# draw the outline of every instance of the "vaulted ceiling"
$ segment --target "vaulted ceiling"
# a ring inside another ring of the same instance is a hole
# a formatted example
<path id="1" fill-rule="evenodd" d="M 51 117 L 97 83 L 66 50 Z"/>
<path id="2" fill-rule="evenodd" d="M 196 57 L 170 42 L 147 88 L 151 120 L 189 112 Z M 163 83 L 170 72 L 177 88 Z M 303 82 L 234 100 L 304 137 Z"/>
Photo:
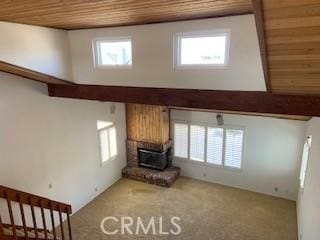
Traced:
<path id="1" fill-rule="evenodd" d="M 27 0 L 23 1 L 3 0 L 0 3 L 0 20 L 72 30 L 73 29 L 142 24 L 173 21 L 242 14 L 255 13 L 262 56 L 267 84 L 270 91 L 274 93 L 297 94 L 320 94 L 320 0 L 186 0 L 98 0 L 70 0 L 66 1 L 56 0 Z"/>
<path id="2" fill-rule="evenodd" d="M 250 0 L 85 0 L 81 1 L 77 0 L 26 0 L 22 1 L 2 0 L 0 3 L 0 19 L 5 21 L 65 29 L 71 30 L 72 29 L 102 27 L 141 24 L 162 22 L 202 18 L 241 14 L 252 12 L 252 5 Z"/>
<path id="3" fill-rule="evenodd" d="M 271 91 L 278 93 L 307 94 L 320 94 L 320 0 L 263 0 L 263 8 L 267 55 L 268 69 Z"/>

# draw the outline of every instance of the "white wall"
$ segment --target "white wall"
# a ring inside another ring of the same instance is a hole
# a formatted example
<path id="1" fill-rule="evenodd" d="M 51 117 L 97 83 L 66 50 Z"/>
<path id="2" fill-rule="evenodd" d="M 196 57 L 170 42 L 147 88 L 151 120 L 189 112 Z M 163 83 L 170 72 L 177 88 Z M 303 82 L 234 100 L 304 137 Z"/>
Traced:
<path id="1" fill-rule="evenodd" d="M 67 31 L 21 24 L 4 22 L 0 21 L 0 30 L 1 34 L 0 43 L 0 60 L 16 65 L 51 75 L 68 80 L 72 80 L 72 71 L 71 58 L 68 33 Z"/>
<path id="2" fill-rule="evenodd" d="M 50 198 L 61 202 L 70 203 L 75 211 L 83 206 L 121 177 L 121 170 L 126 164 L 126 154 L 125 141 L 126 137 L 125 108 L 124 104 L 116 103 L 116 111 L 114 115 L 110 114 L 110 103 L 101 103 L 92 101 L 48 98 L 46 85 L 38 83 L 8 74 L 0 72 L 0 181 L 0 185 L 3 185 Z M 97 120 L 115 121 L 117 130 L 118 156 L 112 161 L 101 167 L 100 163 L 99 146 L 97 128 L 96 124 Z M 98 188 L 97 193 L 94 188 Z M 50 183 L 53 187 L 49 188 Z"/>
<path id="3" fill-rule="evenodd" d="M 175 165 L 182 167 L 182 175 L 217 183 L 245 189 L 289 199 L 296 200 L 298 188 L 298 170 L 300 166 L 303 142 L 304 144 L 305 128 L 306 122 L 263 117 L 234 115 L 224 114 L 224 119 L 225 125 L 232 125 L 245 127 L 243 166 L 241 171 L 212 167 L 205 167 L 198 163 L 193 163 L 189 161 L 175 159 Z M 172 120 L 189 121 L 216 124 L 216 114 L 207 112 L 198 112 L 174 110 L 171 113 Z M 274 192 L 275 187 L 278 187 L 278 192 Z"/>
<path id="4" fill-rule="evenodd" d="M 91 84 L 136 86 L 147 87 L 189 88 L 202 89 L 233 90 L 266 90 L 262 69 L 256 29 L 253 15 L 244 15 L 240 16 L 191 21 L 122 27 L 81 30 L 69 31 L 73 64 L 74 78 L 75 82 Z M 175 32 L 186 32 L 204 30 L 214 30 L 217 29 L 231 29 L 231 38 L 229 67 L 225 69 L 197 70 L 175 70 L 173 67 L 173 37 Z M 131 36 L 133 44 L 133 69 L 95 69 L 93 66 L 92 39 L 99 37 L 109 37 L 112 36 Z"/>
<path id="5" fill-rule="evenodd" d="M 300 240 L 316 240 L 320 239 L 320 230 L 319 226 L 320 222 L 320 186 L 319 188 L 320 180 L 320 118 L 313 118 L 308 122 L 307 132 L 307 136 L 310 135 L 312 136 L 312 142 L 308 163 L 304 189 L 299 191 L 297 206 L 298 210 L 298 220 Z"/>

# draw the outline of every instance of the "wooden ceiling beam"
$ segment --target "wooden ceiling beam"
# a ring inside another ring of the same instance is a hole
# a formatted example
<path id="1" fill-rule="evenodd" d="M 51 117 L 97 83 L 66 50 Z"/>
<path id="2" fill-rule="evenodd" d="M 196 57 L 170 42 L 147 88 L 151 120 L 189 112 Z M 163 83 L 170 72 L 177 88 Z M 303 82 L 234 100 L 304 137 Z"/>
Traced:
<path id="1" fill-rule="evenodd" d="M 2 61 L 0 61 L 0 71 L 5 72 L 19 76 L 36 81 L 48 84 L 56 84 L 73 85 L 74 83 L 69 81 L 57 78 L 53 76 L 42 73 L 29 69 L 15 65 Z"/>
<path id="2" fill-rule="evenodd" d="M 247 112 L 231 111 L 223 110 L 203 109 L 185 108 L 177 107 L 169 107 L 170 110 L 179 110 L 194 111 L 207 112 L 211 113 L 230 114 L 241 115 L 248 116 L 265 117 L 269 117 L 281 119 L 295 120 L 302 121 L 309 121 L 312 117 L 309 116 L 293 115 L 276 114 L 270 113 L 257 113 Z"/>
<path id="3" fill-rule="evenodd" d="M 262 64 L 265 81 L 267 91 L 270 92 L 271 90 L 268 71 L 268 65 L 267 50 L 265 37 L 264 20 L 262 0 L 252 0 L 253 11 L 254 13 L 256 26 L 259 44 Z"/>
<path id="4" fill-rule="evenodd" d="M 48 89 L 50 97 L 58 97 L 104 101 L 158 105 L 176 107 L 221 110 L 243 112 L 264 113 L 288 115 L 315 116 L 320 116 L 320 96 L 285 95 L 262 92 L 250 91 L 227 91 L 205 90 L 162 88 L 133 87 L 113 86 L 91 85 L 75 85 L 73 86 L 49 84 Z"/>

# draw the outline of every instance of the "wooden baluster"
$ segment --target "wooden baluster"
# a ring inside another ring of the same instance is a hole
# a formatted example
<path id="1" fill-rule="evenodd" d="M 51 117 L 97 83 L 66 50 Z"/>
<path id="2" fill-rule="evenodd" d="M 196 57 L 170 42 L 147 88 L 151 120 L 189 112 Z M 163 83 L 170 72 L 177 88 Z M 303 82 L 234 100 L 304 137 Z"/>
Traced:
<path id="1" fill-rule="evenodd" d="M 17 236 L 16 229 L 14 221 L 13 213 L 12 208 L 11 202 L 8 195 L 6 191 L 5 190 L 4 194 L 6 198 L 8 208 L 9 212 L 10 220 L 12 228 L 13 235 L 13 239 L 16 240 L 17 240 Z"/>
<path id="2" fill-rule="evenodd" d="M 50 211 L 51 217 L 52 227 L 52 231 L 54 236 L 54 240 L 57 240 L 56 232 L 55 227 L 54 216 L 52 202 L 50 202 Z"/>
<path id="3" fill-rule="evenodd" d="M 68 226 L 69 240 L 72 240 L 71 223 L 70 220 L 70 216 L 67 208 L 67 218 Z"/>
<path id="4" fill-rule="evenodd" d="M 38 230 L 37 226 L 35 213 L 34 208 L 32 201 L 32 200 L 29 196 L 29 202 L 31 210 L 33 223 L 35 234 L 35 238 L 36 240 L 40 239 L 38 237 Z"/>
<path id="5" fill-rule="evenodd" d="M 59 204 L 58 208 L 59 210 L 59 216 L 60 224 L 61 234 L 62 240 L 65 240 L 64 231 L 63 223 L 61 210 L 61 206 Z"/>
<path id="6" fill-rule="evenodd" d="M 43 226 L 44 231 L 45 239 L 48 240 L 48 233 L 46 223 L 45 214 L 43 206 L 43 203 L 41 199 L 40 200 L 41 214 L 42 218 Z"/>
<path id="7" fill-rule="evenodd" d="M 22 220 L 23 228 L 25 236 L 25 240 L 28 240 L 28 233 L 26 223 L 24 211 L 23 204 L 21 199 L 21 195 L 19 193 L 17 196 L 18 198 L 20 210 Z"/>

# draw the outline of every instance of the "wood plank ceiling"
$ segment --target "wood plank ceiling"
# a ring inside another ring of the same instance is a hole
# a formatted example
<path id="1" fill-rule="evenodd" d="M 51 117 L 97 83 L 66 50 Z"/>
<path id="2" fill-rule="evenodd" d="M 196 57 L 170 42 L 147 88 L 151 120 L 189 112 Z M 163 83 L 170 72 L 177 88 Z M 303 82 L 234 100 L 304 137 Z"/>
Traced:
<path id="1" fill-rule="evenodd" d="M 268 65 L 268 73 L 272 92 L 277 93 L 300 94 L 320 94 L 320 0 L 263 0 L 266 42 Z"/>
<path id="2" fill-rule="evenodd" d="M 83 1 L 77 0 L 48 0 L 44 1 L 36 0 L 15 1 L 11 0 L 1 0 L 0 5 L 0 20 L 5 21 L 37 25 L 65 29 L 73 29 L 143 24 L 161 22 L 243 14 L 255 12 L 256 19 L 262 19 L 261 24 L 257 25 L 259 35 L 265 36 L 260 44 L 263 61 L 269 87 L 272 93 L 293 94 L 320 94 L 320 0 L 173 0 L 100 0 L 87 0 Z M 258 8 L 253 11 L 254 6 L 261 6 L 260 13 Z"/>
<path id="3" fill-rule="evenodd" d="M 142 24 L 163 22 L 192 19 L 252 13 L 252 7 L 251 0 L 86 0 L 82 1 L 76 0 L 26 0 L 22 1 L 2 0 L 0 3 L 0 20 L 5 21 L 58 28 L 71 30 L 72 29 L 102 27 L 128 25 Z"/>

